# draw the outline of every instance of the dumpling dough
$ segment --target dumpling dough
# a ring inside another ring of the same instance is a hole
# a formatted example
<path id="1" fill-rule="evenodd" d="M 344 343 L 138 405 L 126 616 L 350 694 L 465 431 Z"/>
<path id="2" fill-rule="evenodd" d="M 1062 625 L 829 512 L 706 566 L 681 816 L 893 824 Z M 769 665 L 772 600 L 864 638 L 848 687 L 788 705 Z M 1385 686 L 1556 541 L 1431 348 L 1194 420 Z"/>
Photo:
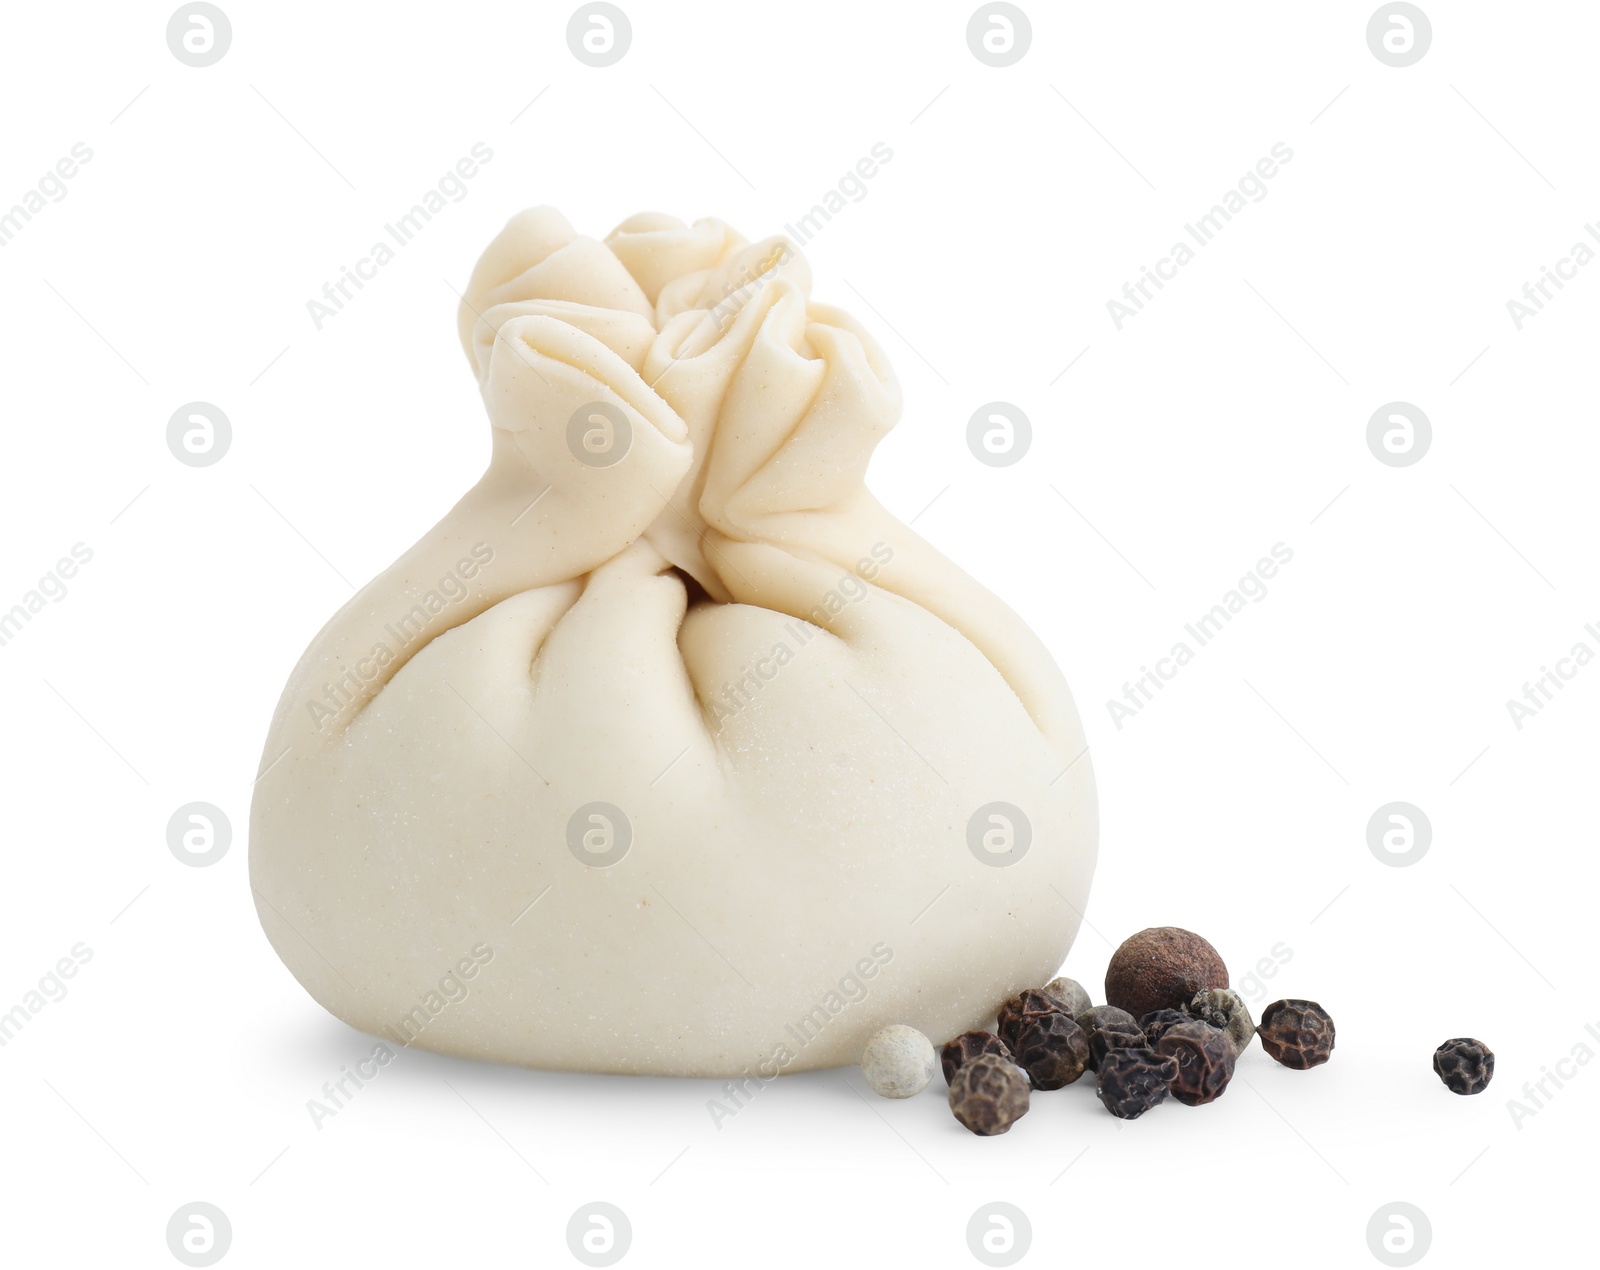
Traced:
<path id="1" fill-rule="evenodd" d="M 1012 611 L 890 515 L 863 485 L 869 456 L 900 410 L 899 387 L 878 344 L 846 313 L 812 301 L 809 266 L 785 238 L 749 244 L 722 222 L 638 215 L 598 242 L 543 207 L 516 215 L 479 260 L 461 308 L 460 332 L 493 425 L 489 470 L 444 519 L 333 617 L 294 669 L 271 726 L 251 814 L 250 873 L 262 926 L 284 963 L 319 1004 L 359 1030 L 440 1052 L 542 1068 L 706 1076 L 765 1075 L 858 1062 L 865 1040 L 888 1023 L 910 1024 L 939 1041 L 989 1020 L 1000 1000 L 1055 974 L 1076 933 L 1094 869 L 1097 823 L 1090 763 L 1071 694 L 1045 647 Z"/>

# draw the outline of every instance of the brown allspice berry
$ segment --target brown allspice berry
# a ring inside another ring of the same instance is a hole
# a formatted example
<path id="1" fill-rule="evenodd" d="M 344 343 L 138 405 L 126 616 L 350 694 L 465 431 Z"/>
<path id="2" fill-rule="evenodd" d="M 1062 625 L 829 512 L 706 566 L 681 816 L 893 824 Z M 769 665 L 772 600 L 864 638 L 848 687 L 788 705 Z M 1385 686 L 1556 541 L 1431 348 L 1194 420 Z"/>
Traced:
<path id="1" fill-rule="evenodd" d="M 956 1119 L 972 1133 L 982 1136 L 993 1136 L 1007 1132 L 1013 1123 L 1028 1111 L 1030 1098 L 1029 1081 L 1020 1068 L 1008 1060 L 985 1054 L 974 1058 L 957 1069 L 948 1092 L 949 1105 Z"/>
<path id="2" fill-rule="evenodd" d="M 1003 1041 L 993 1033 L 981 1030 L 972 1030 L 955 1037 L 941 1048 L 941 1065 L 947 1084 L 952 1083 L 955 1072 L 966 1063 L 980 1056 L 989 1055 L 1009 1060 L 1013 1057 Z"/>
<path id="3" fill-rule="evenodd" d="M 1137 1019 L 1161 1009 L 1181 1009 L 1203 990 L 1228 987 L 1228 970 L 1214 947 L 1197 934 L 1177 927 L 1156 927 L 1137 932 L 1116 949 L 1108 966 L 1105 984 L 1107 1003 L 1126 1010 Z"/>
<path id="4" fill-rule="evenodd" d="M 1267 1005 L 1256 1031 L 1263 1047 L 1271 1057 L 1287 1067 L 1304 1070 L 1327 1062 L 1335 1043 L 1335 1028 L 1331 1017 L 1318 1003 L 1302 999 L 1283 999 Z"/>
<path id="5" fill-rule="evenodd" d="M 1225 1091 L 1235 1070 L 1236 1058 L 1232 1043 L 1222 1030 L 1198 1021 L 1192 1021 L 1167 1028 L 1156 1048 L 1156 1054 L 1176 1059 L 1177 1071 L 1171 1085 L 1172 1096 L 1189 1106 L 1200 1106 L 1215 1100 Z"/>

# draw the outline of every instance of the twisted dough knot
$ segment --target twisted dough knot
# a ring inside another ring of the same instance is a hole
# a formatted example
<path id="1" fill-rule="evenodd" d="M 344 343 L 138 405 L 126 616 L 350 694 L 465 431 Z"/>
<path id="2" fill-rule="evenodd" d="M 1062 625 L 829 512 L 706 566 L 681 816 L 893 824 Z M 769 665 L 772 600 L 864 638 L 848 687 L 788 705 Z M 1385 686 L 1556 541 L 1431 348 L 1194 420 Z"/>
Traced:
<path id="1" fill-rule="evenodd" d="M 515 216 L 480 258 L 460 307 L 459 334 L 498 427 L 525 431 L 530 412 L 500 409 L 491 391 L 501 361 L 529 358 L 527 345 L 581 367 L 596 380 L 596 398 L 631 404 L 671 439 L 686 438 L 694 456 L 676 489 L 656 491 L 668 504 L 644 535 L 673 564 L 693 575 L 715 599 L 728 596 L 705 540 L 708 529 L 738 541 L 780 536 L 785 516 L 847 509 L 864 495 L 865 472 L 873 448 L 898 418 L 901 392 L 886 359 L 871 337 L 846 314 L 810 300 L 811 271 L 796 247 L 780 235 L 751 244 L 721 221 L 707 218 L 688 227 L 671 217 L 645 213 L 623 222 L 604 242 L 578 235 L 558 211 L 538 207 Z"/>

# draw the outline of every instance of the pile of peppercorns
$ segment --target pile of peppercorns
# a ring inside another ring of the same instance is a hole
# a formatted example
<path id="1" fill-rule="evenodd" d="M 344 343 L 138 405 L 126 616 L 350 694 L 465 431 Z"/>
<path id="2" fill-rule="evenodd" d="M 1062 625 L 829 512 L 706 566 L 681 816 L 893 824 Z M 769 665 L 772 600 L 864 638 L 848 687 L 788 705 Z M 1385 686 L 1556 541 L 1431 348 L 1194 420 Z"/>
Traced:
<path id="1" fill-rule="evenodd" d="M 970 1131 L 983 1137 L 1005 1133 L 1029 1108 L 1031 1090 L 1058 1090 L 1092 1071 L 1098 1098 L 1114 1116 L 1134 1120 L 1170 1097 L 1190 1107 L 1213 1102 L 1226 1091 L 1239 1056 L 1257 1035 L 1265 1051 L 1283 1066 L 1302 1071 L 1327 1062 L 1336 1043 L 1333 1020 L 1317 1002 L 1289 998 L 1267 1005 L 1257 1026 L 1244 1000 L 1228 986 L 1227 966 L 1206 939 L 1177 927 L 1145 929 L 1124 942 L 1113 955 L 1106 976 L 1106 1004 L 1095 1006 L 1081 985 L 1067 977 L 1018 994 L 1000 1005 L 994 1032 L 969 1030 L 945 1044 L 939 1054 L 953 1114 Z M 894 1024 L 869 1040 L 861 1065 L 870 1087 L 886 1097 L 906 1097 L 919 1092 L 932 1080 L 934 1046 L 916 1029 Z M 1438 1047 L 1433 1068 L 1452 1093 L 1480 1093 L 1493 1075 L 1494 1055 L 1479 1041 L 1459 1037 Z"/>

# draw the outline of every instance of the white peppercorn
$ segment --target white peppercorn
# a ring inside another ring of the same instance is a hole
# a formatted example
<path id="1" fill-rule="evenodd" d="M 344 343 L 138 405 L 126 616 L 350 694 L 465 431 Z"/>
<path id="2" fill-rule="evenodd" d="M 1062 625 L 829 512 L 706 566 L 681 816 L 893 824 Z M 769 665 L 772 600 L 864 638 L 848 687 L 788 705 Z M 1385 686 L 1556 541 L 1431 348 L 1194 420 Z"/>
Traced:
<path id="1" fill-rule="evenodd" d="M 863 1051 L 861 1068 L 869 1088 L 882 1097 L 898 1099 L 911 1097 L 921 1092 L 930 1082 L 937 1066 L 937 1058 L 932 1043 L 923 1033 L 907 1025 L 895 1024 L 883 1028 L 869 1039 Z"/>

